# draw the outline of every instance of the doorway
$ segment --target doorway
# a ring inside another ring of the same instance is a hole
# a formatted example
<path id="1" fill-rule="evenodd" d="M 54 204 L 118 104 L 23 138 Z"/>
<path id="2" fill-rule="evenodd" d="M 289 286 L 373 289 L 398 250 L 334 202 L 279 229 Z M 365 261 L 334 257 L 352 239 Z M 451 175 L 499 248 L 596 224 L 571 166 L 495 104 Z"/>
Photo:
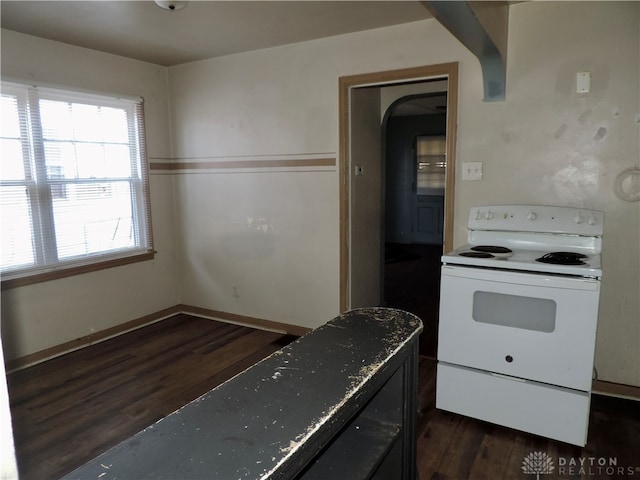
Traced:
<path id="1" fill-rule="evenodd" d="M 429 84 L 436 92 L 405 96 L 395 101 L 386 111 L 382 122 L 384 175 L 384 232 L 383 305 L 414 313 L 423 320 L 425 328 L 419 342 L 420 354 L 429 357 L 436 358 L 440 283 L 440 260 L 443 250 L 444 205 L 446 170 L 447 82 L 436 80 Z"/>
<path id="2" fill-rule="evenodd" d="M 339 120 L 340 146 L 339 170 L 340 176 L 340 311 L 363 306 L 383 305 L 384 301 L 385 233 L 385 206 L 383 182 L 384 170 L 380 153 L 381 129 L 385 108 L 380 104 L 381 93 L 385 88 L 408 86 L 419 87 L 438 80 L 446 82 L 446 167 L 444 199 L 442 209 L 443 222 L 442 245 L 435 248 L 440 252 L 452 249 L 454 181 L 458 67 L 457 63 L 437 65 L 343 77 L 339 79 L 340 116 Z M 372 150 L 371 145 L 376 145 L 377 155 Z M 427 319 L 421 317 L 427 330 Z M 414 210 L 417 216 L 419 205 Z"/>
<path id="3" fill-rule="evenodd" d="M 382 143 L 384 170 L 384 194 L 385 242 L 408 244 L 412 243 L 438 245 L 443 245 L 444 205 L 446 174 L 447 97 L 446 82 L 435 81 L 433 87 L 446 89 L 430 93 L 405 96 L 398 99 L 385 111 L 382 126 Z"/>

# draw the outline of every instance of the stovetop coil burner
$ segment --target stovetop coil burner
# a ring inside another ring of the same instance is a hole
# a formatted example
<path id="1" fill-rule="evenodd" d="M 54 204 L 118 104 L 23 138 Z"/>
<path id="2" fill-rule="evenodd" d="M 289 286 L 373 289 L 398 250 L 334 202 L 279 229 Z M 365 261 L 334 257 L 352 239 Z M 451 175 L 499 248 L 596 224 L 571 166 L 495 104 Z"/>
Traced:
<path id="1" fill-rule="evenodd" d="M 466 251 L 468 252 L 463 252 L 459 253 L 459 255 L 464 257 L 479 258 L 494 258 L 495 256 L 490 253 L 486 252 L 476 251 Z"/>
<path id="2" fill-rule="evenodd" d="M 506 247 L 489 245 L 478 245 L 480 246 L 475 246 L 470 249 L 476 252 L 481 252 L 493 254 L 511 254 L 512 250 Z"/>
<path id="3" fill-rule="evenodd" d="M 570 252 L 551 252 L 546 254 L 541 257 L 536 259 L 537 262 L 560 265 L 586 265 L 586 263 L 582 260 L 588 256 L 580 253 Z"/>

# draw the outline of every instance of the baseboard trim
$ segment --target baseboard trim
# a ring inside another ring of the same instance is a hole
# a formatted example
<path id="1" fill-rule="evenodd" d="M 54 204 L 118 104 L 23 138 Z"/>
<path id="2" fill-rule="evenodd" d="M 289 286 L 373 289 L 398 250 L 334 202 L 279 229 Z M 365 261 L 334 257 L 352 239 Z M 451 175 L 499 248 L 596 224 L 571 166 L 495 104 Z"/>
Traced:
<path id="1" fill-rule="evenodd" d="M 22 369 L 94 344 L 101 342 L 128 332 L 156 322 L 180 313 L 177 305 L 154 313 L 96 332 L 28 355 L 11 360 L 6 362 L 6 369 L 8 373 L 17 370 Z"/>
<path id="2" fill-rule="evenodd" d="M 640 387 L 604 381 L 597 380 L 593 382 L 592 389 L 592 393 L 597 394 L 640 401 Z"/>
<path id="3" fill-rule="evenodd" d="M 310 331 L 310 328 L 303 327 L 252 317 L 235 314 L 182 304 L 179 304 L 162 310 L 79 338 L 21 357 L 7 361 L 6 366 L 7 373 L 26 368 L 65 354 L 109 339 L 162 320 L 181 313 L 264 330 L 273 331 L 279 333 L 301 336 Z"/>
<path id="4" fill-rule="evenodd" d="M 268 331 L 272 331 L 277 333 L 301 336 L 312 330 L 311 328 L 303 327 L 264 319 L 229 313 L 205 308 L 186 305 L 179 305 L 181 312 L 192 315 L 226 322 Z"/>

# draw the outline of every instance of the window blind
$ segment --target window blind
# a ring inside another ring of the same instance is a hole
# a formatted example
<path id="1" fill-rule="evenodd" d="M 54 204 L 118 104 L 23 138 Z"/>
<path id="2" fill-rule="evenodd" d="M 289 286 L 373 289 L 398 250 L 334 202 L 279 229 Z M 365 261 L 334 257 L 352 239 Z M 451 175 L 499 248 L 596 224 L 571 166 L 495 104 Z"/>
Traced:
<path id="1" fill-rule="evenodd" d="M 1 128 L 0 211 L 2 239 L 1 262 L 2 280 L 22 277 L 153 252 L 149 199 L 147 161 L 145 149 L 143 99 L 133 100 L 3 82 L 1 100 L 2 121 Z"/>

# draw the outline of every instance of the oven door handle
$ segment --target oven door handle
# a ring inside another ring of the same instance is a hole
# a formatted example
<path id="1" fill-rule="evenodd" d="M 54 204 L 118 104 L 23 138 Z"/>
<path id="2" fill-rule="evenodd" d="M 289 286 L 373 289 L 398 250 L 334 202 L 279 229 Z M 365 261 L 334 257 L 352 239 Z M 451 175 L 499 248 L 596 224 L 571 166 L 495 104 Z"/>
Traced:
<path id="1" fill-rule="evenodd" d="M 449 276 L 475 280 L 488 281 L 500 283 L 553 288 L 594 291 L 599 291 L 600 282 L 595 279 L 580 277 L 563 277 L 542 273 L 524 273 L 509 271 L 445 265 L 441 270 L 442 276 Z"/>
<path id="2" fill-rule="evenodd" d="M 490 372 L 492 376 L 509 380 L 516 381 L 523 383 L 527 383 L 527 380 L 525 379 L 520 378 L 502 374 L 491 372 Z"/>

